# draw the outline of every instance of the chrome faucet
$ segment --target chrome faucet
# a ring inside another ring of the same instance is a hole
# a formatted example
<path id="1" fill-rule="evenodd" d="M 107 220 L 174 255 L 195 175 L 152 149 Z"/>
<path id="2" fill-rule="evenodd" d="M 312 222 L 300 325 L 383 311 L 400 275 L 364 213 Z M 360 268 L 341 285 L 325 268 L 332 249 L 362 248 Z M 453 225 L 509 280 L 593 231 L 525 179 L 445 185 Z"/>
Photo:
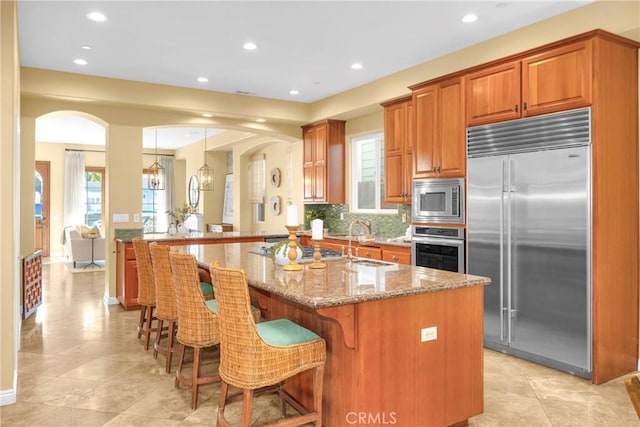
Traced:
<path id="1" fill-rule="evenodd" d="M 352 229 L 354 224 L 358 224 L 365 228 L 367 235 L 371 235 L 371 221 L 365 220 L 358 218 L 354 218 L 351 222 L 349 226 L 348 245 L 348 249 L 347 256 L 350 260 L 352 257 Z"/>

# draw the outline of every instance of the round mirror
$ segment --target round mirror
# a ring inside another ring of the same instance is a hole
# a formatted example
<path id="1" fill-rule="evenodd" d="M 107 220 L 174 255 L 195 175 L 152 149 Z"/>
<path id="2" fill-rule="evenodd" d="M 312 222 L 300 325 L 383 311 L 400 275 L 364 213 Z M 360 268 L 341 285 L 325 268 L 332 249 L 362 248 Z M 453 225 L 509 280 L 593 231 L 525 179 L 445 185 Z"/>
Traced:
<path id="1" fill-rule="evenodd" d="M 198 179 L 196 175 L 192 175 L 189 180 L 188 194 L 189 204 L 191 208 L 197 208 L 199 202 L 199 198 Z"/>

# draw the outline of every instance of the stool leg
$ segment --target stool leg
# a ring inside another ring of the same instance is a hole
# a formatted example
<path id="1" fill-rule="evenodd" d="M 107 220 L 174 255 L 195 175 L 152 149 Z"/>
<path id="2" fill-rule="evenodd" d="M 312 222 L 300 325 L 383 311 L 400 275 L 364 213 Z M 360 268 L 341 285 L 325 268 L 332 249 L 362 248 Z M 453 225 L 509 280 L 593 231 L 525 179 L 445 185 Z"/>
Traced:
<path id="1" fill-rule="evenodd" d="M 200 368 L 200 364 L 201 348 L 197 346 L 194 350 L 193 360 L 192 379 L 192 409 L 197 409 L 197 402 L 199 385 L 198 382 Z"/>
<path id="2" fill-rule="evenodd" d="M 317 414 L 317 420 L 314 424 L 318 427 L 322 427 L 322 419 L 323 411 L 322 404 L 324 369 L 324 365 L 314 368 L 313 383 L 314 409 Z"/>
<path id="3" fill-rule="evenodd" d="M 166 373 L 170 373 L 171 369 L 172 356 L 174 351 L 174 341 L 176 321 L 169 321 L 168 342 L 167 342 L 166 365 Z"/>
<path id="4" fill-rule="evenodd" d="M 252 408 L 253 394 L 253 390 L 249 389 L 243 389 L 243 408 L 242 421 L 241 425 L 247 427 L 251 425 L 251 416 Z"/>
<path id="5" fill-rule="evenodd" d="M 140 315 L 137 330 L 137 338 L 140 339 L 142 335 L 142 332 L 144 328 L 145 321 L 145 317 L 147 306 L 142 305 L 140 311 Z"/>
<path id="6" fill-rule="evenodd" d="M 160 345 L 162 330 L 163 325 L 163 321 L 162 319 L 158 319 L 156 323 L 157 324 L 156 339 L 155 337 L 154 350 L 153 355 L 154 359 L 157 359 L 158 353 L 158 349 Z"/>
<path id="7" fill-rule="evenodd" d="M 152 334 L 154 315 L 154 308 L 153 306 L 149 306 L 148 310 L 147 319 L 147 325 L 145 331 L 145 350 L 147 350 L 148 352 L 149 347 L 151 332 Z"/>
<path id="8" fill-rule="evenodd" d="M 176 375 L 174 382 L 174 387 L 178 388 L 180 381 L 179 379 L 182 373 L 183 361 L 184 361 L 185 347 L 182 343 L 181 345 L 180 343 L 178 353 L 179 351 L 177 368 Z"/>
<path id="9" fill-rule="evenodd" d="M 224 417 L 224 411 L 226 404 L 227 397 L 228 391 L 228 384 L 223 380 L 221 380 L 220 392 L 218 406 L 217 427 L 229 425 Z"/>

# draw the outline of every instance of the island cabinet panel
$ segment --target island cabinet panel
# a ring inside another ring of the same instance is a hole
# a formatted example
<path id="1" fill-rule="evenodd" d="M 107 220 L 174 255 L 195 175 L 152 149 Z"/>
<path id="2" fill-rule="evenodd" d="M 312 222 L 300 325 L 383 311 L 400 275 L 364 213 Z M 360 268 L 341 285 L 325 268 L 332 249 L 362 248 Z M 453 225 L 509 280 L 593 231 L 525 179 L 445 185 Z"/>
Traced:
<path id="1" fill-rule="evenodd" d="M 413 135 L 412 122 L 413 124 L 411 97 L 382 104 L 384 108 L 385 160 L 385 202 L 390 203 L 411 204 L 411 191 L 413 175 Z"/>
<path id="2" fill-rule="evenodd" d="M 464 98 L 463 81 L 461 76 L 431 83 L 412 86 L 413 137 L 414 163 L 413 173 L 415 178 L 448 177 L 464 177 L 466 172 L 466 159 L 464 115 Z"/>
<path id="3" fill-rule="evenodd" d="M 592 40 L 583 40 L 540 50 L 508 62 L 485 67 L 467 74 L 465 78 L 466 94 L 466 125 L 473 126 L 582 107 L 592 104 Z"/>
<path id="4" fill-rule="evenodd" d="M 345 190 L 344 186 L 345 170 L 345 122 L 338 120 L 326 120 L 303 126 L 303 201 L 307 203 L 321 203 L 342 204 L 345 200 Z"/>
<path id="5" fill-rule="evenodd" d="M 327 341 L 327 354 L 324 381 L 323 412 L 325 426 L 360 425 L 357 421 L 364 419 L 373 425 L 393 424 L 403 426 L 425 425 L 443 426 L 466 422 L 468 418 L 481 413 L 483 409 L 483 382 L 482 333 L 483 287 L 468 287 L 452 290 L 331 307 L 312 309 L 271 294 L 268 315 L 273 319 L 285 317 L 315 332 Z M 311 404 L 310 374 L 306 373 L 300 377 L 287 381 L 286 388 L 304 403 Z M 421 328 L 437 327 L 437 336 L 433 341 L 421 342 Z"/>

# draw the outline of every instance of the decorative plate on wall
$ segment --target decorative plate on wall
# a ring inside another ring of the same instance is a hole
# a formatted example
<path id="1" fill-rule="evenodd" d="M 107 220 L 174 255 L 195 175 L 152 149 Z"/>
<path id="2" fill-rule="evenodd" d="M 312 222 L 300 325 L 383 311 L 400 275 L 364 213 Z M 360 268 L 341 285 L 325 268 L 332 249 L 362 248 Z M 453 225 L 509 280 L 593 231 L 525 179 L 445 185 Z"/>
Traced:
<path id="1" fill-rule="evenodd" d="M 271 212 L 274 216 L 278 216 L 279 215 L 281 211 L 281 207 L 280 198 L 279 196 L 272 196 L 270 199 L 270 206 Z"/>
<path id="2" fill-rule="evenodd" d="M 276 188 L 280 186 L 281 182 L 281 172 L 279 168 L 273 168 L 270 173 L 270 179 L 272 187 Z"/>

